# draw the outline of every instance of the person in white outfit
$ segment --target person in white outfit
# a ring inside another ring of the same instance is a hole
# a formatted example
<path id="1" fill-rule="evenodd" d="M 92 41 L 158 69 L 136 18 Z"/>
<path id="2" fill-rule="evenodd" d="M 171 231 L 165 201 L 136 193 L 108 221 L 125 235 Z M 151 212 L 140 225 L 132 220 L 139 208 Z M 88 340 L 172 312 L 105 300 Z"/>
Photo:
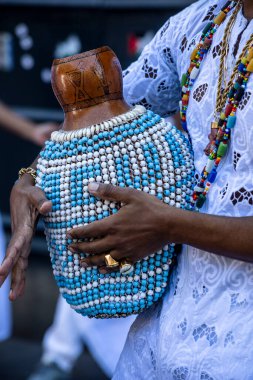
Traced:
<path id="1" fill-rule="evenodd" d="M 253 380 L 253 374 L 253 216 L 253 127 L 253 1 L 199 0 L 179 14 L 169 20 L 145 49 L 139 59 L 124 73 L 125 97 L 130 104 L 140 103 L 163 116 L 178 110 L 180 105 L 182 113 L 182 125 L 187 128 L 192 142 L 198 185 L 195 189 L 193 203 L 197 200 L 196 211 L 192 212 L 165 205 L 155 197 L 139 191 L 102 184 L 90 183 L 89 190 L 93 196 L 126 204 L 117 214 L 69 233 L 71 237 L 78 235 L 79 239 L 95 238 L 99 250 L 93 249 L 93 256 L 85 259 L 91 265 L 103 265 L 106 261 L 103 252 L 113 251 L 115 260 L 127 259 L 133 262 L 160 249 L 168 242 L 185 244 L 166 292 L 162 300 L 140 315 L 133 324 L 113 378 L 115 380 Z M 26 241 L 19 243 L 22 214 L 33 226 L 36 217 L 28 217 L 34 211 L 35 216 L 49 212 L 50 204 L 42 193 L 35 189 L 32 179 L 28 175 L 13 188 L 13 215 L 19 220 L 5 262 L 0 269 L 0 275 L 6 276 L 12 268 L 11 258 L 15 257 L 19 262 L 30 253 L 26 246 L 33 235 L 23 227 Z M 22 267 L 16 277 L 16 285 L 11 297 L 16 299 L 23 291 L 23 284 L 19 277 L 23 272 Z M 21 198 L 24 203 L 22 210 L 14 206 L 20 204 Z M 90 241 L 86 246 L 88 253 L 92 245 Z"/>
<path id="2" fill-rule="evenodd" d="M 46 332 L 43 341 L 43 354 L 40 363 L 34 372 L 29 376 L 29 380 L 59 380 L 70 379 L 70 374 L 78 358 L 83 350 L 83 345 L 86 346 L 99 366 L 110 379 L 114 372 L 121 353 L 124 346 L 129 329 L 135 318 L 134 316 L 121 319 L 109 319 L 105 320 L 89 319 L 82 316 L 74 311 L 67 303 L 61 295 L 58 299 L 54 320 L 52 325 Z"/>

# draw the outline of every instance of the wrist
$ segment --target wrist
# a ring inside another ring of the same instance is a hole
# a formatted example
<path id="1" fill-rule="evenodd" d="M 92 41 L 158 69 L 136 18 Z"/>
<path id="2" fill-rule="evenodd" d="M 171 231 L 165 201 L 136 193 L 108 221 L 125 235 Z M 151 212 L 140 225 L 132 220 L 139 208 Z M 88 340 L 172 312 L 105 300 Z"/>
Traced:
<path id="1" fill-rule="evenodd" d="M 16 183 L 21 185 L 22 186 L 27 186 L 25 185 L 31 186 L 35 186 L 35 181 L 34 179 L 30 174 L 26 173 L 24 174 L 19 178 L 18 179 L 16 182 Z"/>
<path id="2" fill-rule="evenodd" d="M 165 224 L 168 237 L 168 241 L 178 244 L 184 244 L 185 242 L 185 238 L 189 229 L 189 226 L 192 226 L 193 220 L 193 216 L 194 212 L 180 209 L 178 208 L 169 206 L 169 213 L 167 209 L 165 220 Z"/>

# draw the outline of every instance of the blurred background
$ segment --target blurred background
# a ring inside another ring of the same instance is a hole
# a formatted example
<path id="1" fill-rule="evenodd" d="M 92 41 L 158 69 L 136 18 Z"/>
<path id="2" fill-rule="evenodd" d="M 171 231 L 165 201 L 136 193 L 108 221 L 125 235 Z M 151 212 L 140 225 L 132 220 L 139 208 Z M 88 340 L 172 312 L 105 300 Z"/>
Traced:
<path id="1" fill-rule="evenodd" d="M 144 47 L 168 18 L 194 1 L 188 0 L 42 0 L 0 0 L 0 100 L 17 114 L 28 119 L 38 128 L 37 124 L 46 122 L 61 123 L 63 115 L 51 89 L 50 80 L 50 69 L 52 60 L 96 48 L 108 44 L 118 56 L 124 69 L 138 57 Z M 53 280 L 48 254 L 43 235 L 42 227 L 40 223 L 33 244 L 27 277 L 26 295 L 12 306 L 12 337 L 0 344 L 0 380 L 25 380 L 33 372 L 42 355 L 41 343 L 45 332 L 53 321 L 58 292 Z M 40 147 L 12 134 L 6 129 L 0 128 L 0 161 L 1 179 L 0 204 L 6 240 L 10 238 L 9 194 L 20 168 L 29 166 L 39 151 Z M 95 356 L 90 354 L 85 339 L 82 339 L 82 353 L 79 358 L 79 350 L 74 356 L 72 378 L 76 380 L 106 379 L 110 374 L 110 370 L 100 363 Z M 0 313 L 2 313 L 4 305 L 0 303 Z"/>

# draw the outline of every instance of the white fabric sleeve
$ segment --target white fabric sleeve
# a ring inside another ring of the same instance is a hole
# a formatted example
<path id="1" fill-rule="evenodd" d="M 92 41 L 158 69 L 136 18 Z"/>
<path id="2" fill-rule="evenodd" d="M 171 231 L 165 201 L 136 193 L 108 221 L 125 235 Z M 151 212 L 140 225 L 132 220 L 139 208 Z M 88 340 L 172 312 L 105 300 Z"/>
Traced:
<path id="1" fill-rule="evenodd" d="M 208 7 L 208 3 L 210 3 L 210 9 L 217 7 L 217 1 L 205 0 L 200 0 L 185 9 L 168 20 L 157 33 L 153 39 L 144 49 L 138 60 L 130 65 L 123 73 L 124 92 L 124 96 L 127 102 L 133 105 L 138 103 L 144 105 L 147 109 L 151 109 L 162 116 L 168 116 L 176 112 L 179 108 L 179 103 L 181 94 L 180 85 L 180 80 L 182 61 L 190 58 L 186 47 L 193 35 L 200 31 L 195 28 L 196 22 L 199 26 L 199 20 L 203 20 L 203 27 L 208 21 L 206 14 Z"/>

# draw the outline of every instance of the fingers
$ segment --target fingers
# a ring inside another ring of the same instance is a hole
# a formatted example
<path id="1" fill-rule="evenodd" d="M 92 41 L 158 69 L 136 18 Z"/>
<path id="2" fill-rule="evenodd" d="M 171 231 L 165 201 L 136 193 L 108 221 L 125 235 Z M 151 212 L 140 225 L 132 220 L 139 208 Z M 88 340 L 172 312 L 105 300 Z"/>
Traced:
<path id="1" fill-rule="evenodd" d="M 11 291 L 9 297 L 11 301 L 13 301 L 22 295 L 24 291 L 25 285 L 25 277 L 28 264 L 28 262 L 27 258 L 20 257 L 13 269 L 12 273 L 11 286 Z"/>
<path id="2" fill-rule="evenodd" d="M 40 188 L 36 187 L 32 188 L 29 193 L 29 198 L 34 207 L 37 209 L 40 214 L 45 215 L 46 215 L 51 211 L 52 207 L 52 203 L 46 197 L 44 193 Z"/>
<path id="3" fill-rule="evenodd" d="M 74 253 L 79 253 L 98 254 L 103 253 L 109 251 L 112 247 L 111 242 L 110 244 L 110 239 L 106 238 L 102 238 L 94 241 L 89 242 L 85 242 L 73 243 L 69 246 L 70 251 Z"/>
<path id="4" fill-rule="evenodd" d="M 24 240 L 23 236 L 16 236 L 14 235 L 11 240 L 7 249 L 6 256 L 3 261 L 0 267 L 0 286 L 3 284 L 9 274 L 12 270 L 18 259 L 20 255 L 20 250 L 21 248 L 24 244 Z"/>
<path id="5" fill-rule="evenodd" d="M 90 183 L 88 187 L 91 194 L 99 198 L 107 200 L 126 203 L 127 205 L 131 199 L 133 195 L 137 190 L 135 190 L 127 188 L 123 188 L 111 185 L 112 184 L 106 184 L 93 182 L 91 183 Z"/>
<path id="6" fill-rule="evenodd" d="M 10 273 L 12 272 L 12 284 L 11 286 L 12 290 L 10 294 L 10 300 L 14 300 L 23 293 L 24 289 L 25 279 L 25 274 L 28 262 L 28 256 L 30 252 L 30 243 L 32 234 L 32 230 L 28 228 L 27 233 L 25 230 L 17 234 L 17 233 L 13 235 L 7 249 L 6 256 L 2 263 L 0 267 L 0 286 L 2 285 Z M 28 237 L 26 240 L 24 236 Z"/>
<path id="7" fill-rule="evenodd" d="M 76 239 L 95 238 L 107 235 L 109 232 L 112 225 L 114 221 L 114 215 L 111 216 L 106 218 L 100 221 L 96 221 L 92 223 L 85 226 L 75 228 L 69 231 L 68 230 L 67 237 L 69 238 Z"/>

